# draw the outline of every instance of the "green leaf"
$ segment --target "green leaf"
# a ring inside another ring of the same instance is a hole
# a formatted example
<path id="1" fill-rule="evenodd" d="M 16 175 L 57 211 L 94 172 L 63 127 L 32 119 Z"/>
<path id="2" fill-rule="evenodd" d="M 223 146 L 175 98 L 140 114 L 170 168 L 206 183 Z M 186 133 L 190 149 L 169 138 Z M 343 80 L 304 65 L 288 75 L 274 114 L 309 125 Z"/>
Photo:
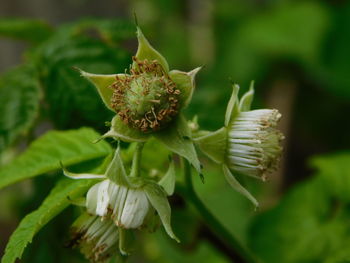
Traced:
<path id="1" fill-rule="evenodd" d="M 25 152 L 12 162 L 0 169 L 0 188 L 4 187 L 22 180 L 34 177 L 47 172 L 55 170 L 60 168 L 60 160 L 66 165 L 70 165 L 108 155 L 112 151 L 108 143 L 102 142 L 95 144 L 91 142 L 100 136 L 90 128 L 82 128 L 78 130 L 60 131 L 49 131 L 30 145 Z"/>
<path id="2" fill-rule="evenodd" d="M 15 18 L 2 18 L 0 21 L 0 36 L 7 37 L 15 39 L 27 41 L 33 43 L 39 43 L 47 39 L 53 32 L 53 28 L 45 22 L 40 20 L 35 19 Z"/>
<path id="3" fill-rule="evenodd" d="M 169 68 L 168 64 L 166 60 L 158 51 L 153 48 L 143 34 L 140 28 L 138 26 L 137 28 L 138 48 L 137 52 L 135 56 L 137 59 L 142 60 L 146 59 L 151 61 L 155 60 L 162 66 L 165 71 L 165 72 L 169 72 Z M 135 66 L 135 65 L 136 64 L 132 65 Z"/>
<path id="4" fill-rule="evenodd" d="M 314 157 L 311 162 L 318 170 L 315 176 L 308 180 L 295 186 L 282 200 L 278 205 L 269 211 L 263 213 L 254 220 L 250 233 L 250 244 L 254 251 L 266 262 L 273 263 L 282 262 L 286 263 L 303 262 L 346 262 L 350 257 L 350 252 L 348 248 L 350 239 L 348 234 L 350 230 L 350 222 L 349 220 L 350 212 L 348 208 L 350 203 L 349 195 L 350 169 L 349 167 L 350 157 L 349 153 L 334 154 Z"/>
<path id="5" fill-rule="evenodd" d="M 227 127 L 231 121 L 234 116 L 238 113 L 239 109 L 238 105 L 239 101 L 238 98 L 239 86 L 235 84 L 235 85 L 232 86 L 232 93 L 229 101 L 227 107 L 225 115 L 225 127 Z"/>
<path id="6" fill-rule="evenodd" d="M 167 195 L 171 196 L 174 192 L 175 189 L 176 175 L 174 162 L 173 159 L 170 163 L 167 173 L 165 174 L 159 182 L 158 184 L 163 187 L 163 188 L 167 194 Z"/>
<path id="7" fill-rule="evenodd" d="M 248 92 L 245 93 L 242 97 L 239 104 L 239 109 L 241 112 L 244 111 L 248 111 L 250 110 L 254 95 L 254 81 L 251 81 L 250 87 Z"/>
<path id="8" fill-rule="evenodd" d="M 31 127 L 38 114 L 40 95 L 39 85 L 35 78 L 36 73 L 31 66 L 23 65 L 9 71 L 0 77 L 0 113 L 1 111 L 0 120 L 0 153 L 20 136 L 26 133 Z"/>
<path id="9" fill-rule="evenodd" d="M 11 263 L 15 262 L 17 258 L 20 259 L 26 246 L 32 242 L 34 235 L 45 225 L 58 214 L 70 205 L 70 200 L 78 197 L 85 193 L 96 181 L 90 180 L 82 180 L 76 181 L 74 180 L 64 179 L 60 181 L 46 198 L 40 207 L 35 211 L 27 215 L 20 223 L 16 230 L 11 236 L 6 248 L 1 263 Z"/>
<path id="10" fill-rule="evenodd" d="M 89 18 L 83 19 L 77 22 L 74 22 L 73 27 L 75 32 L 87 32 L 96 31 L 103 40 L 104 41 L 110 44 L 119 44 L 120 41 L 133 38 L 135 35 L 135 27 L 133 23 L 127 20 L 115 19 L 90 18 Z"/>
<path id="11" fill-rule="evenodd" d="M 111 125 L 111 127 L 109 131 L 103 135 L 103 138 L 110 137 L 124 141 L 129 142 L 142 142 L 146 141 L 149 137 L 149 134 L 146 134 L 138 130 L 131 128 L 124 123 L 119 117 L 117 114 L 112 120 Z"/>
<path id="12" fill-rule="evenodd" d="M 199 173 L 201 169 L 200 165 L 195 148 L 194 147 L 193 142 L 191 138 L 191 132 L 188 126 L 185 118 L 181 114 L 177 119 L 166 128 L 158 132 L 153 134 L 155 138 L 162 142 L 168 149 L 181 156 L 187 159 L 195 168 Z"/>
<path id="13" fill-rule="evenodd" d="M 100 90 L 96 90 L 91 83 L 81 78 L 77 72 L 72 69 L 72 67 L 77 67 L 87 72 L 93 72 L 97 74 L 114 74 L 120 72 L 124 72 L 130 63 L 128 53 L 120 47 L 114 47 L 98 39 L 86 36 L 81 31 L 79 35 L 77 32 L 72 33 L 67 28 L 63 28 L 51 38 L 40 46 L 33 55 L 33 59 L 37 64 L 49 108 L 47 112 L 57 127 L 63 129 L 88 125 L 98 128 L 101 130 L 104 128 L 104 122 L 111 119 L 113 115 L 105 106 L 101 101 L 99 94 Z M 102 97 L 108 107 L 109 105 L 108 98 L 111 92 L 104 88 Z M 112 81 L 112 77 L 108 77 L 103 84 L 107 84 Z"/>
<path id="14" fill-rule="evenodd" d="M 196 145 L 198 145 L 201 151 L 205 154 L 216 163 L 224 163 L 227 149 L 227 140 L 228 142 L 227 134 L 228 132 L 226 127 L 224 127 L 214 132 L 209 132 L 202 136 L 194 139 Z"/>
<path id="15" fill-rule="evenodd" d="M 163 189 L 158 185 L 149 183 L 144 186 L 144 189 L 146 193 L 148 199 L 157 212 L 168 235 L 172 238 L 179 242 L 178 238 L 175 235 L 172 230 L 171 225 L 171 209 L 165 193 Z"/>
<path id="16" fill-rule="evenodd" d="M 350 152 L 343 152 L 345 153 L 340 153 L 317 156 L 313 157 L 310 161 L 311 166 L 317 169 L 317 175 L 321 177 L 324 182 L 325 186 L 333 186 L 331 187 L 326 187 L 326 190 L 330 195 L 335 196 L 345 202 L 350 202 L 350 169 L 349 165 L 350 159 Z"/>
<path id="17" fill-rule="evenodd" d="M 253 203 L 255 207 L 258 207 L 259 205 L 256 199 L 241 185 L 226 165 L 223 165 L 222 167 L 224 175 L 227 181 L 233 189 L 242 194 L 242 195 L 246 197 Z"/>
<path id="18" fill-rule="evenodd" d="M 198 67 L 189 72 L 184 72 L 177 70 L 173 70 L 169 72 L 169 75 L 171 79 L 175 82 L 176 86 L 181 92 L 179 95 L 181 106 L 182 107 L 187 107 L 188 105 L 191 101 L 195 87 L 195 77 L 198 72 L 201 68 L 202 67 Z"/>

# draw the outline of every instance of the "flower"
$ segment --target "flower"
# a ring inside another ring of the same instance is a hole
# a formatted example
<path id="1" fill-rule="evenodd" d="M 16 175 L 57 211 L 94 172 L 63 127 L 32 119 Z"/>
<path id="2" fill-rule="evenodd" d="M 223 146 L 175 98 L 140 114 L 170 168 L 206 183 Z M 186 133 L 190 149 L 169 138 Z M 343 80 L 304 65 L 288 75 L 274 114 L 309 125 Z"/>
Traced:
<path id="1" fill-rule="evenodd" d="M 239 90 L 239 85 L 234 85 L 232 95 L 228 104 L 225 116 L 225 126 L 214 132 L 210 132 L 200 131 L 195 139 L 196 143 L 205 154 L 213 160 L 221 165 L 226 179 L 233 188 L 245 196 L 258 206 L 258 202 L 237 180 L 231 172 L 231 171 L 263 180 L 264 182 L 270 173 L 277 169 L 282 149 L 280 145 L 283 135 L 277 128 L 277 124 L 281 116 L 277 109 L 268 109 L 250 110 L 250 106 L 253 98 L 254 91 L 252 83 L 248 92 L 244 94 L 239 102 L 237 95 Z"/>
<path id="2" fill-rule="evenodd" d="M 128 229 L 141 227 L 147 214 L 150 209 L 150 204 L 146 194 L 142 189 L 136 188 L 135 189 L 116 184 L 110 180 L 107 179 L 91 187 L 87 194 L 87 199 L 86 206 L 89 213 L 98 215 L 103 217 L 110 216 L 117 226 Z"/>
<path id="3" fill-rule="evenodd" d="M 81 252 L 92 262 L 104 262 L 112 256 L 117 251 L 119 239 L 119 234 L 118 229 L 115 225 L 112 220 L 102 220 L 101 217 L 84 213 L 74 222 L 71 228 L 71 238 L 69 246 L 74 247 L 79 247 Z"/>
<path id="4" fill-rule="evenodd" d="M 172 230 L 170 222 L 171 216 L 171 209 L 167 198 L 167 194 L 173 194 L 175 183 L 175 172 L 172 162 L 168 171 L 159 183 L 149 179 L 138 177 L 138 172 L 127 177 L 120 155 L 120 148 L 118 147 L 111 162 L 103 175 L 93 174 L 77 174 L 69 172 L 65 169 L 63 169 L 65 175 L 70 178 L 77 179 L 105 179 L 102 181 L 92 186 L 88 191 L 85 204 L 88 213 L 110 220 L 120 229 L 136 229 L 138 228 L 152 226 L 154 219 L 155 211 L 156 211 L 168 235 L 177 241 L 179 241 Z M 135 157 L 139 152 L 135 151 Z"/>
<path id="5" fill-rule="evenodd" d="M 191 132 L 184 117 L 180 111 L 190 103 L 195 86 L 195 77 L 200 68 L 197 68 L 189 72 L 185 72 L 177 70 L 170 70 L 166 59 L 157 51 L 153 48 L 143 34 L 140 28 L 137 28 L 138 49 L 136 55 L 132 57 L 132 64 L 130 68 L 129 74 L 125 73 L 118 74 L 104 75 L 88 73 L 81 70 L 81 75 L 93 83 L 106 106 L 117 115 L 112 119 L 110 130 L 104 134 L 102 138 L 111 137 L 129 142 L 143 142 L 153 136 L 164 144 L 170 150 L 186 158 L 200 172 L 200 164 L 191 137 Z"/>

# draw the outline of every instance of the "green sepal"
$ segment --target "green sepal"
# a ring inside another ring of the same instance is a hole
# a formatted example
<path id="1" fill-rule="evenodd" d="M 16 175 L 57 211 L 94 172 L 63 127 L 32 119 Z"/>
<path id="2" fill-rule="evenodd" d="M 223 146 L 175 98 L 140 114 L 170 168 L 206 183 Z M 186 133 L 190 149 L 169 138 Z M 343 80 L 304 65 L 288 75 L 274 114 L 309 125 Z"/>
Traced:
<path id="1" fill-rule="evenodd" d="M 256 199 L 242 186 L 234 176 L 226 165 L 223 165 L 222 167 L 225 178 L 232 188 L 247 198 L 253 203 L 255 207 L 258 207 L 259 205 Z"/>
<path id="2" fill-rule="evenodd" d="M 82 76 L 90 81 L 96 88 L 102 100 L 107 108 L 114 112 L 116 111 L 110 105 L 113 92 L 113 91 L 110 87 L 116 80 L 117 75 L 119 79 L 120 78 L 123 78 L 127 76 L 126 74 L 112 74 L 108 75 L 98 74 L 89 73 L 78 69 L 81 75 Z"/>
<path id="3" fill-rule="evenodd" d="M 120 147 L 119 145 L 115 152 L 114 156 L 111 162 L 106 171 L 105 176 L 113 182 L 118 185 L 129 187 L 131 186 L 131 184 L 126 173 L 123 162 L 120 155 Z"/>
<path id="4" fill-rule="evenodd" d="M 137 27 L 137 31 L 138 45 L 138 49 L 136 54 L 135 57 L 140 60 L 144 60 L 146 59 L 150 61 L 156 60 L 163 68 L 166 73 L 170 72 L 169 71 L 169 67 L 167 62 L 165 58 L 156 50 L 151 46 L 149 42 L 145 37 L 139 27 Z M 132 67 L 137 67 L 136 63 L 133 63 Z"/>
<path id="5" fill-rule="evenodd" d="M 199 173 L 201 169 L 200 166 L 201 166 L 197 156 L 197 154 L 191 138 L 191 132 L 187 124 L 186 120 L 181 113 L 177 118 L 169 127 L 162 130 L 158 132 L 153 134 L 155 138 L 162 142 L 168 149 L 181 156 L 187 159 L 195 168 Z"/>
<path id="6" fill-rule="evenodd" d="M 173 232 L 171 225 L 171 209 L 165 192 L 161 186 L 155 183 L 147 183 L 143 188 L 146 194 L 149 201 L 154 208 L 157 212 L 160 218 L 165 230 L 170 237 L 174 239 L 178 242 L 180 242 L 179 240 Z"/>
<path id="7" fill-rule="evenodd" d="M 202 67 L 198 67 L 189 72 L 185 72 L 177 70 L 173 70 L 169 72 L 169 75 L 172 80 L 176 85 L 176 86 L 180 91 L 181 92 L 179 95 L 180 107 L 187 107 L 190 102 L 192 98 L 195 87 L 195 77 L 201 68 Z"/>
<path id="8" fill-rule="evenodd" d="M 249 91 L 246 92 L 242 97 L 239 104 L 239 109 L 241 112 L 244 111 L 248 111 L 250 110 L 254 95 L 254 81 L 251 81 Z"/>
<path id="9" fill-rule="evenodd" d="M 84 197 L 80 197 L 73 199 L 71 199 L 68 195 L 67 198 L 71 204 L 76 206 L 85 207 L 86 205 L 86 198 Z"/>
<path id="10" fill-rule="evenodd" d="M 175 187 L 176 177 L 174 161 L 172 160 L 170 163 L 168 170 L 166 173 L 158 183 L 159 185 L 163 187 L 163 188 L 169 197 L 170 196 L 174 193 Z"/>
<path id="11" fill-rule="evenodd" d="M 199 147 L 202 152 L 215 162 L 220 164 L 225 162 L 225 158 L 227 146 L 227 134 L 228 132 L 226 127 L 225 127 L 213 132 L 209 132 L 205 135 L 201 137 L 198 137 L 194 139 L 195 144 Z"/>
<path id="12" fill-rule="evenodd" d="M 118 140 L 119 139 L 126 142 L 144 142 L 151 136 L 148 134 L 146 134 L 138 130 L 132 128 L 125 124 L 119 117 L 120 116 L 116 116 L 112 118 L 110 130 L 102 136 L 102 139 L 108 137 L 112 137 Z"/>
<path id="13" fill-rule="evenodd" d="M 232 93 L 228 104 L 227 107 L 225 115 L 225 126 L 227 127 L 235 115 L 239 112 L 239 108 L 238 103 L 239 103 L 238 98 L 239 86 L 236 84 L 235 83 L 232 87 Z"/>
<path id="14" fill-rule="evenodd" d="M 70 172 L 64 167 L 62 163 L 60 163 L 61 167 L 63 171 L 63 174 L 67 177 L 73 179 L 103 179 L 106 177 L 102 174 L 98 174 L 80 173 L 74 173 Z"/>

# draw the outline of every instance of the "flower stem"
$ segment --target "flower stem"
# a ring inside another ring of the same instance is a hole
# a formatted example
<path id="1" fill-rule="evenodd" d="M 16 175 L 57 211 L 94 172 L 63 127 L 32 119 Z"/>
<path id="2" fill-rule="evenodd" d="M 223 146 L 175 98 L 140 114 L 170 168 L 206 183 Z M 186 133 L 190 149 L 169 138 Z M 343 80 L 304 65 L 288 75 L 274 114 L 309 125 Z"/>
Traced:
<path id="1" fill-rule="evenodd" d="M 138 143 L 137 142 L 136 147 L 133 157 L 132 165 L 130 175 L 132 177 L 136 177 L 140 175 L 140 166 L 142 154 L 142 150 L 144 145 L 144 143 Z"/>
<path id="2" fill-rule="evenodd" d="M 209 210 L 203 203 L 195 192 L 192 181 L 191 167 L 187 160 L 183 160 L 184 167 L 185 184 L 185 188 L 178 188 L 180 194 L 184 195 L 185 199 L 192 203 L 192 204 L 196 209 L 199 213 L 203 220 L 205 225 L 213 232 L 217 239 L 221 240 L 229 249 L 227 256 L 231 258 L 233 262 L 246 263 L 254 263 L 258 262 L 249 250 L 245 247 L 227 230 Z M 223 249 L 224 252 L 228 250 Z"/>

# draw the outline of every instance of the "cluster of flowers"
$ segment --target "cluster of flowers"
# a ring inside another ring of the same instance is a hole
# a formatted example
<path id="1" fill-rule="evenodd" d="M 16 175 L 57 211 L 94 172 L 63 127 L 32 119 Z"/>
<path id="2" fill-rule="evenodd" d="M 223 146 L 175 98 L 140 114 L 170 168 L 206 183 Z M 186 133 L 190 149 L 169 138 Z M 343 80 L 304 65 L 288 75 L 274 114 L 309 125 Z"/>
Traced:
<path id="1" fill-rule="evenodd" d="M 104 174 L 74 174 L 64 169 L 64 175 L 74 179 L 101 179 L 87 191 L 85 203 L 86 212 L 78 218 L 72 227 L 72 245 L 80 248 L 81 252 L 92 262 L 103 262 L 116 254 L 125 255 L 129 254 L 127 239 L 130 232 L 142 229 L 156 230 L 159 219 L 170 237 L 178 241 L 171 227 L 171 211 L 167 196 L 173 195 L 175 184 L 175 170 L 174 163 L 170 162 L 168 171 L 159 182 L 140 175 L 140 163 L 143 145 L 152 136 L 174 153 L 187 160 L 200 173 L 201 166 L 195 149 L 195 145 L 211 159 L 221 165 L 226 179 L 233 188 L 248 198 L 257 206 L 257 201 L 236 179 L 232 172 L 246 175 L 265 180 L 268 174 L 276 169 L 281 151 L 280 142 L 284 136 L 275 128 L 281 116 L 276 109 L 249 110 L 254 94 L 253 86 L 239 101 L 238 96 L 239 86 L 233 85 L 232 95 L 227 107 L 224 127 L 214 132 L 198 130 L 198 125 L 191 125 L 180 112 L 190 103 L 195 85 L 194 78 L 200 67 L 188 72 L 170 70 L 167 62 L 162 55 L 151 46 L 139 28 L 137 27 L 138 49 L 130 69 L 130 74 L 97 75 L 81 71 L 82 75 L 94 84 L 106 106 L 116 114 L 112 120 L 110 129 L 102 138 L 111 137 L 117 140 L 137 143 L 129 175 L 120 156 L 120 146 L 116 150 L 113 157 Z"/>

